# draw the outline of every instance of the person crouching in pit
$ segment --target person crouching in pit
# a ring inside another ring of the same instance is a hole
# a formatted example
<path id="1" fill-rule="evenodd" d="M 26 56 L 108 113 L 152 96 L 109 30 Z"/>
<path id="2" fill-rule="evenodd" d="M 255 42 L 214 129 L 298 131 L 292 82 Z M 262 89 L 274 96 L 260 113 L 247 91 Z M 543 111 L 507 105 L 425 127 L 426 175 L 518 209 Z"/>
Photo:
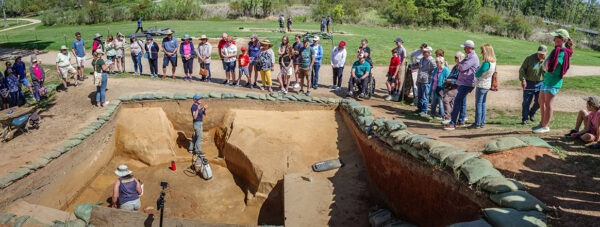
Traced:
<path id="1" fill-rule="evenodd" d="M 117 209 L 117 201 L 120 209 L 131 211 L 139 211 L 141 204 L 139 197 L 142 193 L 142 187 L 140 181 L 132 175 L 132 171 L 130 171 L 126 165 L 120 165 L 114 173 L 120 178 L 114 184 L 112 200 L 112 207 Z"/>

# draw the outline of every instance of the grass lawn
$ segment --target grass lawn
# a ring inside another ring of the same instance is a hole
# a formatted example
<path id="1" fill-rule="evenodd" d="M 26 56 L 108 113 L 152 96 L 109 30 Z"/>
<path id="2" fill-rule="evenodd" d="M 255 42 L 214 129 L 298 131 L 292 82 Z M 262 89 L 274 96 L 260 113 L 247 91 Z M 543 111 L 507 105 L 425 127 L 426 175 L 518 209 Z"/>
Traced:
<path id="1" fill-rule="evenodd" d="M 2 19 L 0 19 L 0 29 L 10 28 L 11 27 L 21 25 L 29 24 L 31 22 L 24 20 L 17 20 L 11 19 L 7 20 L 8 26 L 9 27 L 4 27 L 4 20 Z"/>
<path id="2" fill-rule="evenodd" d="M 350 53 L 354 53 L 362 38 L 368 38 L 374 61 L 378 64 L 388 64 L 391 56 L 390 50 L 395 47 L 393 40 L 397 37 L 402 37 L 405 41 L 405 47 L 409 53 L 416 49 L 421 43 L 426 42 L 435 49 L 445 49 L 448 60 L 457 51 L 461 50 L 460 45 L 467 39 L 473 40 L 477 46 L 487 43 L 494 45 L 499 64 L 517 65 L 522 63 L 522 59 L 535 51 L 539 43 L 490 35 L 483 33 L 475 33 L 458 30 L 440 28 L 425 30 L 401 29 L 364 25 L 334 25 L 334 31 L 343 31 L 350 34 L 335 35 L 334 44 L 342 40 L 347 42 Z M 135 31 L 136 23 L 132 21 L 97 25 L 60 25 L 48 27 L 41 25 L 31 26 L 13 30 L 0 34 L 0 46 L 25 49 L 41 49 L 58 50 L 62 44 L 69 46 L 74 37 L 76 31 L 82 32 L 88 48 L 95 33 L 106 35 L 110 33 L 114 34 L 119 31 L 126 35 Z M 226 32 L 231 35 L 247 37 L 254 34 L 267 38 L 277 45 L 281 41 L 282 34 L 275 32 L 246 32 L 238 28 L 259 28 L 273 30 L 279 29 L 276 21 L 250 21 L 230 20 L 224 21 L 206 20 L 204 21 L 150 21 L 144 22 L 144 28 L 157 27 L 170 27 L 176 31 L 176 37 L 182 37 L 184 33 L 196 37 L 205 34 L 210 37 L 220 37 L 221 33 Z M 571 64 L 582 65 L 600 65 L 600 52 L 589 50 L 576 49 Z M 320 26 L 316 23 L 295 23 L 292 29 L 317 31 Z M 322 43 L 325 50 L 324 58 L 325 62 L 329 62 L 330 51 L 333 47 L 332 42 L 325 39 Z M 347 61 L 353 61 L 354 57 L 349 57 Z"/>
<path id="3" fill-rule="evenodd" d="M 591 94 L 600 95 L 600 76 L 576 76 L 574 77 L 565 77 L 563 83 L 561 90 L 562 93 L 566 91 L 584 95 Z M 503 83 L 510 86 L 520 86 L 521 82 L 517 80 L 511 80 Z"/>

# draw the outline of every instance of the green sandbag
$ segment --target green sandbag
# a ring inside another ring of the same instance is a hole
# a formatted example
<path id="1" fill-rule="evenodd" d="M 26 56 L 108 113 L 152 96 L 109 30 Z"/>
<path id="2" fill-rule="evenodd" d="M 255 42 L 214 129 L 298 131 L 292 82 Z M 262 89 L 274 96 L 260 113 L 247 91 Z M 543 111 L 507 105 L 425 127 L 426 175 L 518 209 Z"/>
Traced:
<path id="1" fill-rule="evenodd" d="M 212 92 L 209 94 L 209 98 L 216 98 L 220 99 L 221 98 L 221 94 L 220 93 L 216 93 Z"/>
<path id="2" fill-rule="evenodd" d="M 155 98 L 153 93 L 145 93 L 147 94 L 143 94 L 142 97 L 143 100 L 154 100 Z"/>
<path id="3" fill-rule="evenodd" d="M 408 153 L 414 157 L 418 159 L 422 159 L 423 158 L 419 155 L 419 151 L 418 149 L 411 146 L 412 147 L 407 148 L 407 153 Z"/>
<path id="4" fill-rule="evenodd" d="M 387 131 L 392 132 L 398 130 L 404 130 L 408 127 L 404 124 L 404 122 L 400 120 L 386 120 L 384 123 L 384 125 Z"/>
<path id="5" fill-rule="evenodd" d="M 542 212 L 548 210 L 548 208 L 545 204 L 535 197 L 528 193 L 524 191 L 514 191 L 510 192 L 507 192 L 499 194 L 491 194 L 489 198 L 500 206 L 511 208 L 515 209 L 519 211 L 538 211 Z"/>
<path id="6" fill-rule="evenodd" d="M 137 95 L 133 95 L 131 98 L 131 101 L 134 101 L 143 100 L 143 95 L 141 94 L 135 94 Z"/>
<path id="7" fill-rule="evenodd" d="M 28 175 L 33 171 L 29 169 L 20 167 L 3 175 L 0 179 L 0 189 L 3 189 L 7 187 L 13 183 L 13 182 L 18 180 Z"/>
<path id="8" fill-rule="evenodd" d="M 65 222 L 65 227 L 86 227 L 87 225 L 85 221 L 80 219 L 76 219 L 74 220 L 70 220 Z"/>
<path id="9" fill-rule="evenodd" d="M 16 215 L 8 213 L 4 213 L 0 214 L 0 224 L 7 225 L 12 219 L 16 217 Z"/>
<path id="10" fill-rule="evenodd" d="M 537 211 L 518 211 L 514 209 L 506 208 L 488 208 L 482 210 L 485 218 L 489 223 L 496 227 L 546 227 L 547 218 L 545 214 Z"/>
<path id="11" fill-rule="evenodd" d="M 237 93 L 233 95 L 235 96 L 233 97 L 240 99 L 245 99 L 249 98 L 247 96 L 247 94 L 241 94 Z"/>
<path id="12" fill-rule="evenodd" d="M 530 146 L 541 147 L 549 148 L 552 149 L 553 147 L 544 140 L 540 138 L 536 137 L 519 137 L 518 139 L 526 143 Z"/>
<path id="13" fill-rule="evenodd" d="M 392 146 L 392 149 L 395 151 L 399 151 L 399 152 L 403 151 L 403 149 L 402 144 L 394 144 L 396 145 Z"/>
<path id="14" fill-rule="evenodd" d="M 164 99 L 166 98 L 166 94 L 164 93 L 155 93 L 154 95 L 155 99 Z"/>
<path id="15" fill-rule="evenodd" d="M 374 118 L 371 116 L 360 116 L 358 119 L 359 126 L 360 125 L 366 125 L 371 126 L 369 125 L 373 124 Z"/>
<path id="16" fill-rule="evenodd" d="M 311 98 L 313 99 L 312 100 L 316 102 L 321 103 L 321 101 L 322 103 L 321 98 L 315 96 Z"/>
<path id="17" fill-rule="evenodd" d="M 435 166 L 440 164 L 440 161 L 438 159 L 431 157 L 433 156 L 427 155 L 425 158 L 425 159 L 430 165 L 434 165 Z"/>
<path id="18" fill-rule="evenodd" d="M 493 227 L 489 223 L 482 219 L 479 219 L 474 221 L 468 222 L 463 222 L 450 225 L 447 227 Z"/>
<path id="19" fill-rule="evenodd" d="M 480 153 L 478 152 L 458 152 L 450 154 L 444 159 L 444 163 L 448 165 L 450 167 L 455 170 L 459 168 L 466 161 L 473 158 L 478 157 L 479 157 Z"/>
<path id="20" fill-rule="evenodd" d="M 121 101 L 131 101 L 131 96 L 127 96 L 123 95 L 124 96 L 120 96 L 119 99 Z"/>
<path id="21" fill-rule="evenodd" d="M 89 135 L 88 135 L 84 133 L 80 132 L 81 133 L 78 133 L 72 136 L 71 139 L 78 139 L 82 140 L 86 139 Z"/>
<path id="22" fill-rule="evenodd" d="M 177 93 L 172 97 L 176 100 L 186 100 L 187 98 L 185 94 L 179 93 Z"/>
<path id="23" fill-rule="evenodd" d="M 260 98 L 258 94 L 250 93 L 246 95 L 248 96 L 246 97 L 257 100 L 260 99 Z"/>
<path id="24" fill-rule="evenodd" d="M 195 94 L 196 93 L 187 93 L 185 95 L 187 100 L 188 99 L 193 99 L 193 98 Z"/>
<path id="25" fill-rule="evenodd" d="M 286 98 L 292 101 L 296 101 L 299 100 L 292 95 L 288 94 L 284 96 Z"/>
<path id="26" fill-rule="evenodd" d="M 405 130 L 397 130 L 390 133 L 389 137 L 390 136 L 396 138 L 401 136 L 410 135 L 410 132 L 409 132 Z"/>
<path id="27" fill-rule="evenodd" d="M 463 153 L 467 151 L 464 149 L 452 146 L 450 147 L 434 147 L 429 149 L 430 153 L 431 156 L 441 161 L 441 162 L 445 162 L 445 160 L 450 154 L 457 153 Z"/>
<path id="28" fill-rule="evenodd" d="M 481 179 L 478 183 L 478 185 L 481 189 L 491 193 L 501 193 L 520 190 L 527 190 L 528 188 L 514 179 L 509 179 L 502 176 L 488 176 Z"/>
<path id="29" fill-rule="evenodd" d="M 41 157 L 39 157 L 31 161 L 29 161 L 24 165 L 20 167 L 24 168 L 27 168 L 34 171 L 43 167 L 47 165 L 50 161 L 49 159 Z"/>
<path id="30" fill-rule="evenodd" d="M 355 106 L 354 108 L 353 106 L 353 111 L 359 116 L 371 116 L 372 114 L 372 109 L 370 107 L 362 106 Z"/>
<path id="31" fill-rule="evenodd" d="M 327 98 L 327 103 L 330 104 L 338 104 L 339 102 L 339 100 L 337 99 L 331 98 Z"/>
<path id="32" fill-rule="evenodd" d="M 271 101 L 278 101 L 278 99 L 276 98 L 274 98 L 268 95 L 264 96 L 266 97 L 266 100 Z"/>
<path id="33" fill-rule="evenodd" d="M 266 95 L 264 94 L 259 94 L 259 99 L 262 100 L 267 100 Z"/>
<path id="34" fill-rule="evenodd" d="M 26 215 L 25 216 L 21 216 L 16 218 L 14 221 L 14 227 L 20 227 L 31 217 Z"/>
<path id="35" fill-rule="evenodd" d="M 60 150 L 54 150 L 47 152 L 40 156 L 43 158 L 51 160 L 56 158 L 60 156 L 63 152 Z"/>
<path id="36" fill-rule="evenodd" d="M 479 157 L 470 159 L 463 164 L 460 168 L 462 173 L 464 173 L 468 180 L 468 183 L 471 184 L 477 183 L 478 181 L 484 177 L 491 176 L 503 176 L 500 172 L 494 168 L 492 164 L 486 159 L 480 158 Z"/>
<path id="37" fill-rule="evenodd" d="M 74 213 L 77 218 L 82 220 L 86 222 L 84 223 L 89 223 L 90 217 L 91 217 L 92 207 L 98 205 L 102 204 L 101 203 L 93 204 L 95 203 L 88 202 L 86 203 L 80 204 L 75 206 L 74 209 Z"/>
<path id="38" fill-rule="evenodd" d="M 222 99 L 229 99 L 234 98 L 234 95 L 230 93 L 222 93 L 221 96 Z"/>
<path id="39" fill-rule="evenodd" d="M 426 158 L 429 157 L 429 152 L 426 150 L 422 149 L 418 149 L 418 155 L 424 159 L 428 159 Z"/>
<path id="40" fill-rule="evenodd" d="M 442 147 L 446 148 L 449 147 L 453 147 L 453 145 L 446 143 L 445 142 L 433 139 L 425 139 L 427 140 L 422 140 L 418 143 L 413 146 L 423 149 L 432 150 L 433 148 Z"/>
<path id="41" fill-rule="evenodd" d="M 66 147 L 71 148 L 72 148 L 80 144 L 83 141 L 80 139 L 69 139 L 62 143 L 60 143 Z"/>
<path id="42" fill-rule="evenodd" d="M 491 141 L 486 144 L 483 152 L 486 154 L 491 154 L 507 150 L 523 147 L 527 147 L 528 145 L 524 142 L 521 140 L 514 137 L 504 137 L 502 138 L 498 138 Z"/>
<path id="43" fill-rule="evenodd" d="M 92 128 L 86 128 L 88 127 L 84 128 L 82 131 L 81 130 L 79 134 L 86 136 L 86 138 L 92 135 L 96 130 Z"/>
<path id="44" fill-rule="evenodd" d="M 405 142 L 411 145 L 412 146 L 417 147 L 419 143 L 420 144 L 424 142 L 423 141 L 427 140 L 432 139 L 432 138 L 426 135 L 414 134 L 413 135 L 409 137 L 405 137 Z"/>

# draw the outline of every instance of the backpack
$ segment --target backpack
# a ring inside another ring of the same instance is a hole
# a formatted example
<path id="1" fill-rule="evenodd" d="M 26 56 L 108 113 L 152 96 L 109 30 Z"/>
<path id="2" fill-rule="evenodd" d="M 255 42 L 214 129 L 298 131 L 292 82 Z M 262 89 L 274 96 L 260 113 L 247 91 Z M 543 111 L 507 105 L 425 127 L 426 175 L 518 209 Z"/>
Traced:
<path id="1" fill-rule="evenodd" d="M 494 72 L 492 76 L 492 82 L 490 90 L 493 91 L 498 91 L 499 84 L 498 81 L 497 76 L 498 78 L 498 73 L 496 72 Z"/>

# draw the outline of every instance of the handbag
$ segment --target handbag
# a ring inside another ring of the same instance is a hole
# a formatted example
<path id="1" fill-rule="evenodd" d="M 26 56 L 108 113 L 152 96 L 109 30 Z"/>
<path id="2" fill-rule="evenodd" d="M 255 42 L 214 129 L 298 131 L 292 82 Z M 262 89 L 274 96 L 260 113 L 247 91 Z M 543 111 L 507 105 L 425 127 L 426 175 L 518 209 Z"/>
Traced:
<path id="1" fill-rule="evenodd" d="M 209 76 L 209 72 L 208 69 L 203 68 L 205 67 L 205 64 L 201 64 L 202 68 L 201 66 L 199 74 L 202 76 Z"/>
<path id="2" fill-rule="evenodd" d="M 490 90 L 493 91 L 498 91 L 499 84 L 498 81 L 497 76 L 497 72 L 494 72 L 492 76 L 492 82 Z"/>
<path id="3" fill-rule="evenodd" d="M 94 84 L 95 86 L 99 86 L 101 85 L 102 73 L 99 73 L 94 71 Z"/>
<path id="4" fill-rule="evenodd" d="M 38 92 L 40 96 L 44 96 L 47 92 L 47 90 L 46 86 L 41 86 L 38 90 Z"/>

